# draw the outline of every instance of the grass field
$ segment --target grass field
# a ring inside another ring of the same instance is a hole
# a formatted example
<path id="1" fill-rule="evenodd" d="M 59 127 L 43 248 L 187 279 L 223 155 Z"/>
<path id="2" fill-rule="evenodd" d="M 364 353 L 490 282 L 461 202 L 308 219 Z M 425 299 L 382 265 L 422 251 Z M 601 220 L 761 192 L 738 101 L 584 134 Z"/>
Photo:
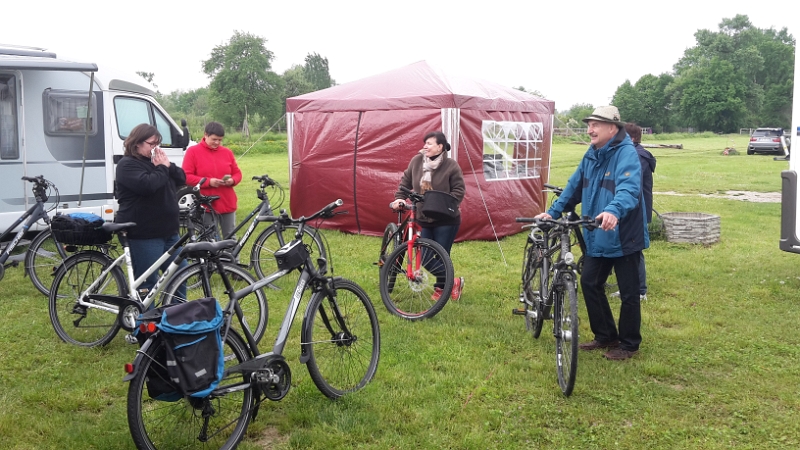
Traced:
<path id="1" fill-rule="evenodd" d="M 509 314 L 518 304 L 521 255 L 525 235 L 514 235 L 499 242 L 509 264 L 505 266 L 496 242 L 473 241 L 455 244 L 452 254 L 457 273 L 467 277 L 462 301 L 452 302 L 433 320 L 409 323 L 388 314 L 380 299 L 374 262 L 381 239 L 326 231 L 337 274 L 355 280 L 367 290 L 379 314 L 382 336 L 381 362 L 375 379 L 364 391 L 332 402 L 318 392 L 299 360 L 298 323 L 285 352 L 293 375 L 292 389 L 283 401 L 263 405 L 240 449 L 396 449 L 415 448 L 494 449 L 517 448 L 633 449 L 791 449 L 800 447 L 800 326 L 800 256 L 779 251 L 780 205 L 703 197 L 697 195 L 735 190 L 779 192 L 781 171 L 789 165 L 765 156 L 745 156 L 747 136 L 675 136 L 666 136 L 662 142 L 684 144 L 684 149 L 652 149 L 659 162 L 654 176 L 655 206 L 658 211 L 707 212 L 721 216 L 721 242 L 708 246 L 654 242 L 646 252 L 650 298 L 643 304 L 642 351 L 630 361 L 610 363 L 598 353 L 580 353 L 576 388 L 571 398 L 563 398 L 556 380 L 554 339 L 545 331 L 537 341 L 526 332 L 521 318 Z M 134 357 L 135 349 L 119 337 L 102 349 L 80 349 L 60 342 L 49 324 L 47 302 L 22 275 L 22 268 L 10 268 L 0 286 L 3 309 L 0 330 L 0 449 L 133 449 L 127 425 L 123 365 Z M 247 178 L 266 172 L 288 186 L 286 153 L 254 152 L 239 160 Z M 551 183 L 563 185 L 584 153 L 585 146 L 565 143 L 553 145 Z M 271 297 L 267 344 L 273 340 L 286 302 Z M 244 181 L 238 188 L 242 211 L 255 205 L 255 183 Z M 581 304 L 581 341 L 592 339 L 585 310 Z M 721 156 L 722 149 L 733 146 L 741 153 L 735 156 Z M 657 194 L 670 191 L 683 196 Z"/>

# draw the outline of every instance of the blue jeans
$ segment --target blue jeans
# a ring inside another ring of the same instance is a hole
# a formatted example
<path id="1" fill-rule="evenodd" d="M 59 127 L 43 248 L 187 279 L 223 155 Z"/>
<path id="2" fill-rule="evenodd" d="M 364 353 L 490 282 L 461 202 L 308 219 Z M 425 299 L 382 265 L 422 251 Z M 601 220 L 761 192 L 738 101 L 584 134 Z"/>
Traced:
<path id="1" fill-rule="evenodd" d="M 585 257 L 583 269 L 581 275 L 581 284 L 591 329 L 597 341 L 605 343 L 619 340 L 621 349 L 631 351 L 638 351 L 642 339 L 640 334 L 641 322 L 641 306 L 639 292 L 640 287 L 639 272 L 641 251 L 617 258 Z M 605 291 L 605 283 L 612 269 L 616 273 L 621 302 L 619 317 L 619 327 L 615 322 Z"/>
<path id="2" fill-rule="evenodd" d="M 433 240 L 442 246 L 449 256 L 455 238 L 461 223 L 454 225 L 448 225 L 429 228 L 422 228 L 420 236 L 422 238 Z M 443 266 L 434 258 L 426 268 L 433 274 L 444 274 Z M 435 287 L 443 288 L 445 282 L 445 277 L 441 276 L 437 276 Z M 424 259 L 429 261 L 429 258 Z"/>
<path id="3" fill-rule="evenodd" d="M 179 234 L 175 234 L 168 238 L 138 239 L 130 239 L 129 242 L 134 274 L 137 279 L 143 274 L 173 245 L 180 239 Z M 159 276 L 158 270 L 149 275 L 139 287 L 139 289 L 152 289 L 158 280 Z M 186 299 L 186 286 L 184 282 L 179 288 L 176 294 L 182 299 Z M 169 265 L 175 258 L 179 252 L 176 252 L 173 257 L 167 260 L 160 268 L 162 273 L 167 269 Z M 180 265 L 180 269 L 188 265 L 184 259 Z"/>

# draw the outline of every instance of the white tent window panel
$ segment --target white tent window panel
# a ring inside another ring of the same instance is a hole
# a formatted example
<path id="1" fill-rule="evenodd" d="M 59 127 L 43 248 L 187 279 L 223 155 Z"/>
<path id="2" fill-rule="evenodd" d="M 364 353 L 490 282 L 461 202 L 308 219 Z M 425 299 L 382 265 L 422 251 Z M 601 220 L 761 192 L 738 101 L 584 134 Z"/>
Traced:
<path id="1" fill-rule="evenodd" d="M 543 151 L 543 126 L 541 122 L 531 123 L 527 122 L 491 121 L 483 120 L 482 125 L 483 147 L 483 166 L 485 178 L 489 180 L 506 180 L 539 178 L 542 171 Z"/>

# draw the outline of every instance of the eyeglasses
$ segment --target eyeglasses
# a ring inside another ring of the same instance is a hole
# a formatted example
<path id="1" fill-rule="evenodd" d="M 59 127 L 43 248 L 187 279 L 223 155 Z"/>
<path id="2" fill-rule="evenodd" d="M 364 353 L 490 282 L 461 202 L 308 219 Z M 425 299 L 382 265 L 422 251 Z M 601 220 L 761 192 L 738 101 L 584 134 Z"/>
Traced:
<path id="1" fill-rule="evenodd" d="M 143 143 L 148 145 L 152 147 L 155 147 L 159 145 L 159 141 L 149 142 L 148 141 L 144 141 Z"/>

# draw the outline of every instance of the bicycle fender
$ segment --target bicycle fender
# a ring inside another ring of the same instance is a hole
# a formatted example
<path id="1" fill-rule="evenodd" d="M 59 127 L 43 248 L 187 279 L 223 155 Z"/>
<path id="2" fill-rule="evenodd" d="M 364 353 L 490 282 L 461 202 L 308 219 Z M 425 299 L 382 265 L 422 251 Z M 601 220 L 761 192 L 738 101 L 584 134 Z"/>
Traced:
<path id="1" fill-rule="evenodd" d="M 128 374 L 123 378 L 123 382 L 129 382 L 138 374 L 139 368 L 142 364 L 142 362 L 146 356 L 146 352 L 153 343 L 158 336 L 158 333 L 154 333 L 151 337 L 149 337 L 141 347 L 137 350 L 136 355 L 132 364 L 133 368 L 132 372 Z"/>
<path id="2" fill-rule="evenodd" d="M 301 353 L 299 359 L 299 363 L 306 364 L 310 358 L 310 353 L 306 349 L 306 345 L 301 345 Z M 304 314 L 303 321 L 304 326 L 310 319 L 311 314 L 310 307 L 307 307 Z M 343 280 L 343 277 L 332 277 L 334 278 L 329 278 L 328 282 L 333 283 L 335 287 L 335 282 Z M 323 291 L 313 294 L 325 295 Z M 308 305 L 310 306 L 311 302 L 309 301 Z"/>

